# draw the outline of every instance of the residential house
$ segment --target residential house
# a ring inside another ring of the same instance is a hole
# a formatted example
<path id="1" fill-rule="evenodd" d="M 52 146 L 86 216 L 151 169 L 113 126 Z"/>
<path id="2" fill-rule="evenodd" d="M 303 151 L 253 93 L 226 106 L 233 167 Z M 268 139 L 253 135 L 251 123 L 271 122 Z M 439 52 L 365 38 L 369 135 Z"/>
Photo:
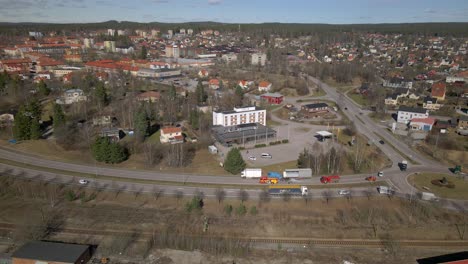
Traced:
<path id="1" fill-rule="evenodd" d="M 198 76 L 201 78 L 205 78 L 209 76 L 209 72 L 205 69 L 201 69 L 198 73 Z"/>
<path id="2" fill-rule="evenodd" d="M 429 118 L 415 118 L 411 119 L 409 126 L 411 130 L 416 130 L 427 131 L 425 132 L 431 131 L 433 126 L 434 126 L 436 120 L 433 118 L 427 117 Z"/>
<path id="3" fill-rule="evenodd" d="M 29 59 L 18 59 L 0 60 L 0 72 L 4 72 L 5 71 L 8 73 L 29 73 L 32 65 L 32 61 L 28 58 Z"/>
<path id="4" fill-rule="evenodd" d="M 184 142 L 184 138 L 182 134 L 182 130 L 181 127 L 166 127 L 161 129 L 160 138 L 160 142 L 163 143 L 169 143 L 173 144 L 182 143 Z"/>
<path id="5" fill-rule="evenodd" d="M 91 251 L 88 245 L 71 244 L 56 242 L 33 241 L 27 243 L 14 252 L 12 256 L 12 264 L 45 264 L 47 263 L 68 264 L 87 263 L 91 257 Z"/>
<path id="6" fill-rule="evenodd" d="M 446 79 L 446 82 L 449 83 L 461 82 L 462 83 L 468 83 L 468 71 L 464 71 L 462 72 L 461 72 L 452 76 L 448 76 Z"/>
<path id="7" fill-rule="evenodd" d="M 458 123 L 457 128 L 464 129 L 468 129 L 468 116 L 460 116 L 459 120 L 458 118 Z"/>
<path id="8" fill-rule="evenodd" d="M 223 58 L 221 59 L 227 63 L 234 62 L 232 61 L 237 61 L 237 54 L 233 53 L 228 53 L 230 54 L 223 54 L 221 58 Z"/>
<path id="9" fill-rule="evenodd" d="M 413 118 L 428 118 L 429 114 L 427 109 L 419 108 L 414 108 L 403 106 L 401 106 L 398 111 L 397 116 L 397 122 L 406 124 L 410 122 Z"/>
<path id="10" fill-rule="evenodd" d="M 241 88 L 245 90 L 245 89 L 249 89 L 249 88 L 253 83 L 252 81 L 242 80 L 240 81 L 239 81 L 237 85 L 241 87 Z"/>
<path id="11" fill-rule="evenodd" d="M 121 130 L 118 128 L 103 128 L 101 131 L 101 137 L 106 137 L 110 139 L 110 141 L 115 142 L 117 142 L 121 140 L 125 135 L 125 133 Z"/>
<path id="12" fill-rule="evenodd" d="M 138 101 L 153 102 L 159 101 L 161 96 L 159 91 L 147 91 L 137 95 L 136 97 Z"/>
<path id="13" fill-rule="evenodd" d="M 283 95 L 282 95 L 278 93 L 265 93 L 260 96 L 261 98 L 262 99 L 266 101 L 270 104 L 280 104 L 282 103 L 284 98 Z"/>
<path id="14" fill-rule="evenodd" d="M 437 98 L 440 102 L 441 101 L 445 100 L 446 90 L 446 84 L 441 82 L 437 83 L 432 84 L 431 95 L 433 98 Z"/>
<path id="15" fill-rule="evenodd" d="M 215 90 L 219 89 L 220 87 L 220 81 L 217 79 L 210 79 L 209 82 L 209 88 Z"/>
<path id="16" fill-rule="evenodd" d="M 112 117 L 109 115 L 103 115 L 94 117 L 93 118 L 92 122 L 94 126 L 108 126 L 112 124 Z"/>
<path id="17" fill-rule="evenodd" d="M 403 88 L 395 88 L 394 93 L 393 93 L 385 99 L 385 104 L 394 106 L 398 105 L 398 99 L 400 98 L 407 97 L 409 93 L 409 89 Z"/>
<path id="18" fill-rule="evenodd" d="M 242 107 L 234 108 L 233 111 L 213 111 L 213 126 L 234 126 L 244 124 L 248 124 L 257 123 L 261 124 L 265 126 L 266 124 L 266 109 L 261 109 L 255 106 L 250 106 L 248 107 Z"/>
<path id="19" fill-rule="evenodd" d="M 261 92 L 270 92 L 272 87 L 272 84 L 270 82 L 266 81 L 261 81 L 258 86 L 258 90 Z"/>
<path id="20" fill-rule="evenodd" d="M 438 100 L 437 98 L 433 98 L 433 97 L 428 96 L 423 99 L 423 108 L 428 110 L 433 111 L 439 110 L 442 105 L 437 102 Z"/>
<path id="21" fill-rule="evenodd" d="M 60 98 L 56 100 L 56 103 L 59 104 L 71 104 L 87 100 L 87 96 L 85 96 L 83 91 L 80 89 L 73 89 L 65 91 L 63 97 Z"/>
<path id="22" fill-rule="evenodd" d="M 411 89 L 413 84 L 411 81 L 404 81 L 403 79 L 397 78 L 392 78 L 389 80 L 384 80 L 383 85 L 384 87 L 391 88 L 402 88 Z"/>
<path id="23" fill-rule="evenodd" d="M 263 66 L 267 63 L 266 62 L 267 57 L 265 53 L 255 53 L 251 54 L 251 64 L 254 65 L 258 65 Z"/>

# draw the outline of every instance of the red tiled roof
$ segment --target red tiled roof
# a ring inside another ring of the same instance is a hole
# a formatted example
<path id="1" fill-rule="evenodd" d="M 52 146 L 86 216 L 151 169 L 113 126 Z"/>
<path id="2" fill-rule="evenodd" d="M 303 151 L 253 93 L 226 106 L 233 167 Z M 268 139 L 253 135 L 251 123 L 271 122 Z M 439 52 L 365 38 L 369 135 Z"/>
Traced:
<path id="1" fill-rule="evenodd" d="M 267 87 L 272 84 L 266 81 L 262 81 L 259 83 L 259 87 Z"/>
<path id="2" fill-rule="evenodd" d="M 162 133 L 166 134 L 177 133 L 181 133 L 182 131 L 183 130 L 179 127 L 166 127 L 161 129 Z"/>
<path id="3" fill-rule="evenodd" d="M 446 91 L 446 87 L 445 83 L 436 83 L 432 85 L 431 96 L 434 97 L 442 97 L 444 96 Z"/>
<path id="4" fill-rule="evenodd" d="M 210 85 L 219 85 L 219 80 L 217 79 L 210 79 L 209 82 Z"/>
<path id="5" fill-rule="evenodd" d="M 414 122 L 429 124 L 432 125 L 435 123 L 435 118 L 431 118 L 429 117 L 427 118 L 415 118 L 411 119 L 412 124 Z"/>

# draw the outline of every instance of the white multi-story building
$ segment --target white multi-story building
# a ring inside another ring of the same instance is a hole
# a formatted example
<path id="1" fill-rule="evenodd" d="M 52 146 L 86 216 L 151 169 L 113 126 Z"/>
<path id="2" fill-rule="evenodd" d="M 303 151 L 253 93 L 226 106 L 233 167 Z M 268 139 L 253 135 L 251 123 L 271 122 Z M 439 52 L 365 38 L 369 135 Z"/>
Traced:
<path id="1" fill-rule="evenodd" d="M 116 48 L 115 41 L 104 41 L 104 46 L 106 51 L 109 52 L 116 52 Z"/>
<path id="2" fill-rule="evenodd" d="M 251 56 L 251 64 L 254 65 L 259 65 L 263 66 L 267 63 L 266 62 L 267 57 L 265 53 L 253 53 Z"/>
<path id="3" fill-rule="evenodd" d="M 428 118 L 429 114 L 427 109 L 419 108 L 403 107 L 403 106 L 399 108 L 397 118 L 397 122 L 400 123 L 408 124 L 412 119 L 417 118 Z"/>
<path id="4" fill-rule="evenodd" d="M 84 44 L 85 48 L 93 48 L 94 46 L 94 39 L 90 38 L 85 38 L 84 40 Z"/>
<path id="5" fill-rule="evenodd" d="M 221 112 L 213 111 L 213 126 L 233 126 L 243 124 L 248 124 L 257 123 L 261 124 L 265 126 L 266 124 L 266 110 L 258 108 L 254 106 L 248 107 L 242 107 L 236 108 L 232 111 L 225 111 Z"/>
<path id="6" fill-rule="evenodd" d="M 188 35 L 192 35 L 193 33 L 193 29 L 188 29 L 187 32 Z"/>
<path id="7" fill-rule="evenodd" d="M 116 32 L 116 30 L 114 29 L 109 29 L 108 28 L 107 33 L 109 36 L 114 36 Z"/>

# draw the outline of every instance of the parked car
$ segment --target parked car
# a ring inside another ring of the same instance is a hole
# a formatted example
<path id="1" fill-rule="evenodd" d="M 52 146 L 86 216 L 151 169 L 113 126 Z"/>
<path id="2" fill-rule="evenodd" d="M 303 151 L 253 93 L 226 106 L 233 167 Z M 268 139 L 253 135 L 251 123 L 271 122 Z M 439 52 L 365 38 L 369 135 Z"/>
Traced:
<path id="1" fill-rule="evenodd" d="M 80 179 L 79 182 L 80 184 L 85 185 L 89 183 L 89 181 L 84 179 Z"/>
<path id="2" fill-rule="evenodd" d="M 253 156 L 249 156 L 249 160 L 251 160 L 255 161 L 256 159 L 257 158 Z"/>
<path id="3" fill-rule="evenodd" d="M 384 172 L 383 171 L 379 171 L 377 175 L 379 177 L 383 177 L 384 176 Z"/>
<path id="4" fill-rule="evenodd" d="M 340 195 L 344 195 L 342 196 L 346 195 L 349 195 L 350 194 L 350 190 L 339 190 L 338 193 Z"/>
<path id="5" fill-rule="evenodd" d="M 379 143 L 383 145 L 384 144 L 386 143 L 382 140 L 379 140 Z"/>
<path id="6" fill-rule="evenodd" d="M 261 156 L 263 158 L 267 158 L 271 159 L 272 157 L 272 155 L 268 153 L 262 153 Z"/>

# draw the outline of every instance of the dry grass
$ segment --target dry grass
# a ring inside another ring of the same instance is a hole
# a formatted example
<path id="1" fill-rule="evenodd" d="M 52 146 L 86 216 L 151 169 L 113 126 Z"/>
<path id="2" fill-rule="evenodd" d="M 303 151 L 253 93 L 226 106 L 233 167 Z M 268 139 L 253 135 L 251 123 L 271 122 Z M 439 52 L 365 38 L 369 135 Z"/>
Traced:
<path id="1" fill-rule="evenodd" d="M 265 171 L 276 171 L 281 172 L 285 170 L 286 169 L 297 168 L 297 161 L 289 161 L 287 162 L 279 163 L 266 166 L 262 167 L 262 170 Z"/>
<path id="2" fill-rule="evenodd" d="M 454 175 L 445 174 L 429 173 L 423 173 L 419 174 L 414 174 L 409 177 L 408 181 L 419 190 L 423 192 L 433 192 L 436 196 L 445 198 L 458 199 L 468 200 L 468 176 L 467 179 L 460 178 Z M 433 180 L 440 180 L 444 177 L 446 177 L 448 181 L 453 183 L 456 187 L 452 189 L 446 187 L 442 187 L 434 185 L 430 182 Z M 429 188 L 429 190 L 423 189 L 425 188 Z"/>

